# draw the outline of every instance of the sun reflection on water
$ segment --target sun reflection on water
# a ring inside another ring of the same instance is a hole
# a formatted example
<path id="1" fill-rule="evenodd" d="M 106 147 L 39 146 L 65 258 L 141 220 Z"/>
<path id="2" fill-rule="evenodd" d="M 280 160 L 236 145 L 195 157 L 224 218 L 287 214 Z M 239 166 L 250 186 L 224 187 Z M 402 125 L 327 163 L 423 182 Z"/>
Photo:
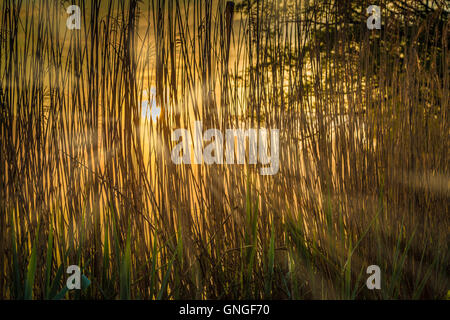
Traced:
<path id="1" fill-rule="evenodd" d="M 143 119 L 149 120 L 151 119 L 155 124 L 161 113 L 161 107 L 157 106 L 156 101 L 156 92 L 155 88 L 151 88 L 149 94 L 146 89 L 143 91 L 143 95 L 142 108 L 141 115 Z"/>

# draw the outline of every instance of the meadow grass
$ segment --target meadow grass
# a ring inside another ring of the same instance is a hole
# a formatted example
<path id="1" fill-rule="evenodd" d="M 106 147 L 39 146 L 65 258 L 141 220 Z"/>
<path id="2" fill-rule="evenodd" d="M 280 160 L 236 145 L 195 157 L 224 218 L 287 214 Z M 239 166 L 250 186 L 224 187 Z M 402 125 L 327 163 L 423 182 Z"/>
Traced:
<path id="1" fill-rule="evenodd" d="M 424 11 L 422 1 L 386 1 L 382 3 L 383 30 L 367 30 L 366 1 L 274 1 L 156 0 L 152 1 L 114 0 L 93 4 L 87 1 L 6 0 L 1 3 L 0 80 L 0 299 L 444 299 L 449 289 L 449 145 L 448 108 L 449 95 L 448 6 L 438 1 Z M 260 165 L 173 165 L 171 132 L 178 127 L 193 130 L 193 120 L 203 121 L 204 128 L 271 128 L 280 129 L 280 171 L 275 176 L 259 176 Z M 83 290 L 68 291 L 65 286 L 67 266 L 80 265 L 83 275 Z M 152 91 L 161 112 L 157 122 L 142 116 L 143 93 Z M 65 8 L 72 4 L 79 5 L 83 14 L 81 31 L 67 30 Z M 378 265 L 382 272 L 382 290 L 366 289 L 367 266 Z"/>

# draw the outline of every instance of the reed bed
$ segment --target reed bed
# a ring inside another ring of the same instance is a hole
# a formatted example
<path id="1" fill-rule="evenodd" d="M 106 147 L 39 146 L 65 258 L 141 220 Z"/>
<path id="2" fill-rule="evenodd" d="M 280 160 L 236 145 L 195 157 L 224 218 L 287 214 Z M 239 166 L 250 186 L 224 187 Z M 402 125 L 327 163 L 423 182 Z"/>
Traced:
<path id="1" fill-rule="evenodd" d="M 366 26 L 368 1 L 226 1 L 218 0 L 90 1 L 6 0 L 1 3 L 0 82 L 0 299 L 443 299 L 449 290 L 449 93 L 448 8 L 444 1 L 384 1 L 382 5 L 383 29 L 369 31 Z M 174 165 L 169 157 L 175 144 L 170 135 L 177 128 L 187 128 L 193 133 L 193 121 L 202 120 L 204 128 L 271 128 L 280 130 L 280 169 L 276 175 L 260 176 L 259 165 Z M 67 266 L 80 265 L 86 289 L 70 291 L 64 290 Z M 382 272 L 382 290 L 366 289 L 366 267 L 378 264 Z M 66 29 L 67 8 L 70 4 L 80 5 L 82 17 L 80 30 Z M 161 108 L 157 121 L 145 116 L 144 101 Z"/>

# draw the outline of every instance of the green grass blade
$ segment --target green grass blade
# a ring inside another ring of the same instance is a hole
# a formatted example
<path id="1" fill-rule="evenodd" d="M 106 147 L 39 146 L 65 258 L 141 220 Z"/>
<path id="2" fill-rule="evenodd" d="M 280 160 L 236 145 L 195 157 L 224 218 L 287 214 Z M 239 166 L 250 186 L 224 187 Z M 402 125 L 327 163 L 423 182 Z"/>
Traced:
<path id="1" fill-rule="evenodd" d="M 177 245 L 177 249 L 176 249 L 174 254 L 169 263 L 166 271 L 164 276 L 162 284 L 157 296 L 157 300 L 161 300 L 166 292 L 167 290 L 168 282 L 173 264 L 176 258 L 178 251 L 178 247 L 179 247 L 181 243 L 180 236 L 178 239 Z"/>
<path id="2" fill-rule="evenodd" d="M 24 297 L 25 300 L 32 300 L 33 298 L 33 289 L 35 277 L 36 269 L 36 258 L 37 252 L 36 243 L 34 243 L 33 246 L 28 265 L 25 284 Z"/>
<path id="3" fill-rule="evenodd" d="M 25 283 L 24 298 L 26 300 L 32 300 L 33 298 L 33 290 L 35 277 L 36 273 L 37 257 L 37 249 L 39 230 L 39 221 L 38 223 L 34 242 L 33 243 L 32 252 L 30 256 L 29 262 L 27 267 L 27 271 Z"/>
<path id="4" fill-rule="evenodd" d="M 17 245 L 15 227 L 15 222 L 12 211 L 10 215 L 11 227 L 11 240 L 12 244 L 13 262 L 13 270 L 14 274 L 13 283 L 13 287 L 14 297 L 17 299 L 22 296 L 22 289 L 20 273 L 19 266 L 19 262 L 17 252 Z"/>
<path id="5" fill-rule="evenodd" d="M 271 233 L 269 249 L 268 254 L 268 260 L 267 277 L 265 287 L 265 298 L 269 298 L 271 293 L 274 270 L 274 263 L 275 245 L 274 228 L 274 224 L 272 224 L 271 229 Z"/>
<path id="6" fill-rule="evenodd" d="M 63 265 L 61 265 L 59 266 L 54 279 L 53 280 L 51 284 L 50 290 L 48 295 L 49 299 L 54 299 L 55 295 L 56 296 L 58 288 L 60 284 L 61 279 L 64 271 Z"/>
<path id="7" fill-rule="evenodd" d="M 46 268 L 45 289 L 45 296 L 47 300 L 49 298 L 50 280 L 51 271 L 53 258 L 53 229 L 51 225 L 50 227 L 47 244 Z"/>
<path id="8" fill-rule="evenodd" d="M 125 300 L 129 300 L 131 297 L 130 274 L 131 270 L 131 247 L 130 222 L 129 224 L 127 234 L 126 244 L 125 251 L 123 255 L 121 263 L 120 278 L 120 299 Z"/>

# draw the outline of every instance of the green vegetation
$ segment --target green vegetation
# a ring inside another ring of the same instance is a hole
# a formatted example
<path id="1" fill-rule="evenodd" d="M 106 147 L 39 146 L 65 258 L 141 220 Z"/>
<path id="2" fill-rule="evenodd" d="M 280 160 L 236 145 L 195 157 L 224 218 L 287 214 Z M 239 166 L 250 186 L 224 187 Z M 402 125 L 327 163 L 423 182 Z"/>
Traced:
<path id="1" fill-rule="evenodd" d="M 3 0 L 0 9 L 0 299 L 436 299 L 448 299 L 449 277 L 449 92 L 448 9 L 443 1 L 386 1 L 382 6 L 383 30 L 366 30 L 366 1 L 249 1 L 175 0 L 134 1 L 112 0 L 89 6 L 90 1 Z M 190 128 L 194 120 L 201 120 L 205 128 L 280 128 L 280 172 L 273 176 L 260 176 L 259 165 L 175 165 L 170 161 L 171 133 L 176 128 Z M 156 122 L 142 116 L 142 102 L 153 87 L 161 115 Z M 83 290 L 65 290 L 68 265 L 79 265 L 83 274 Z M 71 4 L 80 5 L 82 14 L 81 30 L 67 30 L 65 9 Z M 366 289 L 367 266 L 378 265 L 382 272 L 382 290 Z"/>

